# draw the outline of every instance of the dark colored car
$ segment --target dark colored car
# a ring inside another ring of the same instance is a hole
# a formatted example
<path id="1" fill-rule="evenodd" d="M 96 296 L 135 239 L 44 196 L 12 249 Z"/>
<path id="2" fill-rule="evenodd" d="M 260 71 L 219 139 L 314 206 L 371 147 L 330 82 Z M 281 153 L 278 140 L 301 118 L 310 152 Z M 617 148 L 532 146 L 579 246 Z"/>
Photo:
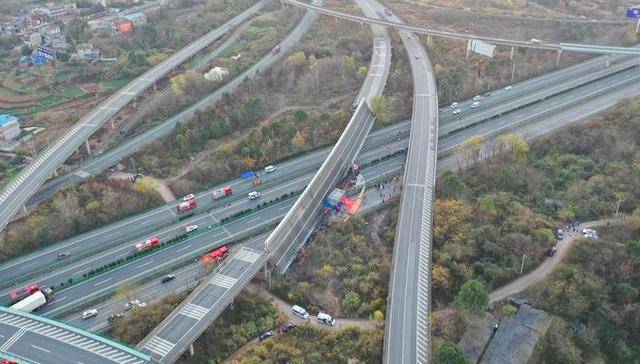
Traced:
<path id="1" fill-rule="evenodd" d="M 273 331 L 267 331 L 259 335 L 258 339 L 261 341 L 262 341 L 271 337 L 275 335 Z"/>
<path id="2" fill-rule="evenodd" d="M 552 246 L 554 247 L 550 247 L 547 251 L 547 256 L 549 257 L 553 257 L 555 254 L 557 250 L 556 246 Z"/>
<path id="3" fill-rule="evenodd" d="M 174 279 L 175 279 L 175 275 L 171 274 L 165 276 L 161 279 L 161 283 L 166 283 Z"/>
<path id="4" fill-rule="evenodd" d="M 282 329 L 284 333 L 285 332 L 286 333 L 293 330 L 293 329 L 298 326 L 291 322 L 285 324 Z"/>

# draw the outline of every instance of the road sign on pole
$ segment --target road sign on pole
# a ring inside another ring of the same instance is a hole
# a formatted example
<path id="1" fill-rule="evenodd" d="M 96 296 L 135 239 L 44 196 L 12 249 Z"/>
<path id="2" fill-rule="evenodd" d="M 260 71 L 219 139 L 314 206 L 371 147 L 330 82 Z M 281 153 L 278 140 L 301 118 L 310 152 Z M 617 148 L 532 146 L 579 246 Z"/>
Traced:
<path id="1" fill-rule="evenodd" d="M 495 45 L 494 45 L 484 42 L 477 40 L 471 39 L 469 43 L 468 41 L 468 46 L 467 52 L 472 51 L 476 53 L 478 53 L 488 57 L 493 57 L 494 55 L 495 49 Z"/>
<path id="2" fill-rule="evenodd" d="M 633 6 L 635 7 L 631 7 L 627 8 L 626 15 L 627 18 L 635 19 L 639 19 L 640 17 L 640 6 Z"/>
<path id="3" fill-rule="evenodd" d="M 632 19 L 637 19 L 636 29 L 635 33 L 637 34 L 640 29 L 640 5 L 637 6 L 629 7 L 626 12 L 626 17 Z"/>

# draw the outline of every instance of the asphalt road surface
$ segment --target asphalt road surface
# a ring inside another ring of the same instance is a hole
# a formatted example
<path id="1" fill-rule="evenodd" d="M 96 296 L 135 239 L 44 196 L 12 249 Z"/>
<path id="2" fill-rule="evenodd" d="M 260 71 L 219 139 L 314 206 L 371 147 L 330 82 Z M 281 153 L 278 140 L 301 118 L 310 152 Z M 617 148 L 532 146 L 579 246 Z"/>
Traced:
<path id="1" fill-rule="evenodd" d="M 427 53 L 415 34 L 405 31 L 400 31 L 400 36 L 409 59 L 413 78 L 413 100 L 412 123 L 404 173 L 403 186 L 393 256 L 393 263 L 387 312 L 387 323 L 385 327 L 385 340 L 383 362 L 388 363 L 430 363 L 430 328 L 428 320 L 430 309 L 430 291 L 432 206 L 435 189 L 435 184 L 438 130 L 437 89 L 434 75 Z M 385 8 L 374 0 L 369 0 L 370 5 L 382 16 Z M 396 16 L 385 16 L 389 21 L 402 22 Z"/>
<path id="2" fill-rule="evenodd" d="M 16 312 L 0 307 L 0 357 L 7 356 L 18 359 L 19 362 L 28 361 L 34 363 L 92 363 L 100 364 L 105 363 L 140 364 L 149 362 L 148 356 L 125 346 L 104 338 L 61 323 L 20 312 Z"/>
<path id="3" fill-rule="evenodd" d="M 241 73 L 223 86 L 202 98 L 197 102 L 154 127 L 130 138 L 125 142 L 105 152 L 86 161 L 78 168 L 45 184 L 27 203 L 30 208 L 49 197 L 59 190 L 69 185 L 76 184 L 84 181 L 87 177 L 100 172 L 116 164 L 127 156 L 136 152 L 146 145 L 167 135 L 173 130 L 176 124 L 192 118 L 199 111 L 206 109 L 221 99 L 225 93 L 231 93 L 246 80 L 254 77 L 264 70 L 270 67 L 282 58 L 292 46 L 298 42 L 316 19 L 317 15 L 309 12 L 283 40 L 280 44 L 281 50 L 276 55 L 269 52 L 248 69 Z M 224 43 L 216 52 L 223 50 Z"/>
<path id="4" fill-rule="evenodd" d="M 36 158 L 11 182 L 5 187 L 0 195 L 0 229 L 3 229 L 10 220 L 55 170 L 85 141 L 112 117 L 131 101 L 150 86 L 162 78 L 169 72 L 222 36 L 233 27 L 245 20 L 264 6 L 268 0 L 261 1 L 222 26 L 208 33 L 135 79 L 107 99 L 86 115 L 65 134 L 44 151 Z"/>
<path id="5" fill-rule="evenodd" d="M 38 265 L 28 259 L 21 265 L 8 265 L 1 267 L 8 277 L 14 277 L 20 283 L 13 287 L 19 287 L 35 281 L 45 285 L 56 285 L 72 277 L 76 278 L 92 269 L 126 255 L 130 252 L 132 245 L 151 235 L 156 236 L 163 240 L 178 234 L 185 226 L 195 224 L 203 227 L 222 218 L 255 205 L 244 197 L 244 193 L 238 195 L 236 200 L 224 200 L 230 204 L 226 207 L 219 206 L 207 214 L 202 213 L 179 223 L 171 208 L 160 208 L 160 212 L 166 215 L 170 222 L 155 227 L 149 235 L 139 236 L 139 220 L 132 218 L 130 224 L 116 226 L 112 229 L 107 229 L 103 234 L 97 233 L 87 234 L 92 238 L 77 240 L 78 247 L 91 249 L 91 244 L 107 244 L 116 232 L 123 232 L 124 242 L 91 257 L 77 262 L 63 262 L 59 270 L 46 263 L 41 267 L 47 271 L 36 278 L 20 279 L 31 272 L 37 272 Z M 609 88 L 616 90 L 620 88 L 619 84 L 634 83 L 633 76 L 622 73 L 572 91 L 519 110 L 488 122 L 449 136 L 441 141 L 440 154 L 448 154 L 472 135 L 482 135 L 487 139 L 492 135 L 510 130 L 524 123 L 532 123 L 542 118 L 547 118 L 551 113 L 566 109 L 578 100 L 589 99 L 588 95 Z M 270 199 L 303 187 L 311 174 L 325 157 L 322 150 L 282 164 L 264 183 L 262 200 Z M 401 123 L 374 133 L 370 136 L 368 145 L 377 146 L 361 154 L 358 163 L 365 164 L 406 147 L 406 123 Z M 623 96 L 625 89 L 621 89 L 613 98 L 607 97 L 606 106 Z M 211 202 L 207 195 L 197 196 L 204 206 Z M 253 188 L 250 182 L 240 182 L 247 191 Z M 5 300 L 12 287 L 0 292 Z M 575 106 L 581 114 L 592 108 L 580 110 L 581 106 Z M 310 166 L 312 170 L 306 170 L 300 166 Z M 53 263 L 59 263 L 53 253 Z M 201 212 L 206 212 L 209 207 L 205 207 Z M 300 173 L 295 172 L 300 167 Z"/>

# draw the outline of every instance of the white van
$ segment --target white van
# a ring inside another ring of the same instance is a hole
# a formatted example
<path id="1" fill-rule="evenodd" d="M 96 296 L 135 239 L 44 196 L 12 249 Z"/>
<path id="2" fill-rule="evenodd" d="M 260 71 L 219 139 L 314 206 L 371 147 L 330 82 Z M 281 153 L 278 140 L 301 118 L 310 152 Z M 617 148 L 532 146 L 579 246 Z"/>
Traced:
<path id="1" fill-rule="evenodd" d="M 273 165 L 269 165 L 264 168 L 264 172 L 267 173 L 271 173 L 275 171 L 276 171 L 277 168 Z"/>
<path id="2" fill-rule="evenodd" d="M 297 305 L 293 305 L 295 306 L 292 306 L 292 311 L 298 316 L 306 320 L 309 316 L 308 312 L 303 308 Z"/>
<path id="3" fill-rule="evenodd" d="M 328 314 L 320 312 L 320 314 L 319 312 L 316 319 L 320 322 L 328 325 L 333 326 L 335 325 L 335 319 L 331 316 Z"/>

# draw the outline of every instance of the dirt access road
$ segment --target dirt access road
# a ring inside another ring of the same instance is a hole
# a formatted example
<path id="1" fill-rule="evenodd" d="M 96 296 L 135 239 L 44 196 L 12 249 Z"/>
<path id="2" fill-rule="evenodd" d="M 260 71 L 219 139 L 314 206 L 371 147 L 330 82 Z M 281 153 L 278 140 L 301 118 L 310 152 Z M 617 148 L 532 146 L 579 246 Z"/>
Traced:
<path id="1" fill-rule="evenodd" d="M 534 270 L 528 274 L 519 278 L 508 284 L 490 293 L 489 297 L 491 303 L 503 300 L 512 295 L 522 292 L 532 285 L 541 281 L 553 272 L 567 255 L 572 245 L 577 239 L 582 237 L 581 230 L 585 228 L 593 228 L 608 225 L 618 224 L 624 222 L 623 220 L 598 220 L 596 221 L 588 222 L 581 225 L 577 232 L 569 232 L 565 233 L 565 238 L 557 244 L 557 253 L 552 257 L 548 258 Z"/>
<path id="2" fill-rule="evenodd" d="M 269 292 L 254 285 L 250 285 L 247 289 L 260 294 L 269 299 L 279 311 L 286 317 L 288 322 L 292 322 L 298 326 L 308 325 L 312 325 L 328 331 L 337 331 L 349 327 L 356 327 L 362 330 L 370 330 L 374 329 L 378 326 L 375 321 L 364 319 L 342 319 L 336 318 L 336 326 L 331 326 L 320 323 L 311 316 L 306 320 L 294 315 L 291 309 L 291 305 L 277 297 Z M 236 363 L 246 352 L 260 344 L 260 342 L 257 338 L 248 342 L 235 352 L 230 358 L 222 362 L 228 364 Z M 276 336 L 287 335 L 280 328 L 272 328 Z"/>

